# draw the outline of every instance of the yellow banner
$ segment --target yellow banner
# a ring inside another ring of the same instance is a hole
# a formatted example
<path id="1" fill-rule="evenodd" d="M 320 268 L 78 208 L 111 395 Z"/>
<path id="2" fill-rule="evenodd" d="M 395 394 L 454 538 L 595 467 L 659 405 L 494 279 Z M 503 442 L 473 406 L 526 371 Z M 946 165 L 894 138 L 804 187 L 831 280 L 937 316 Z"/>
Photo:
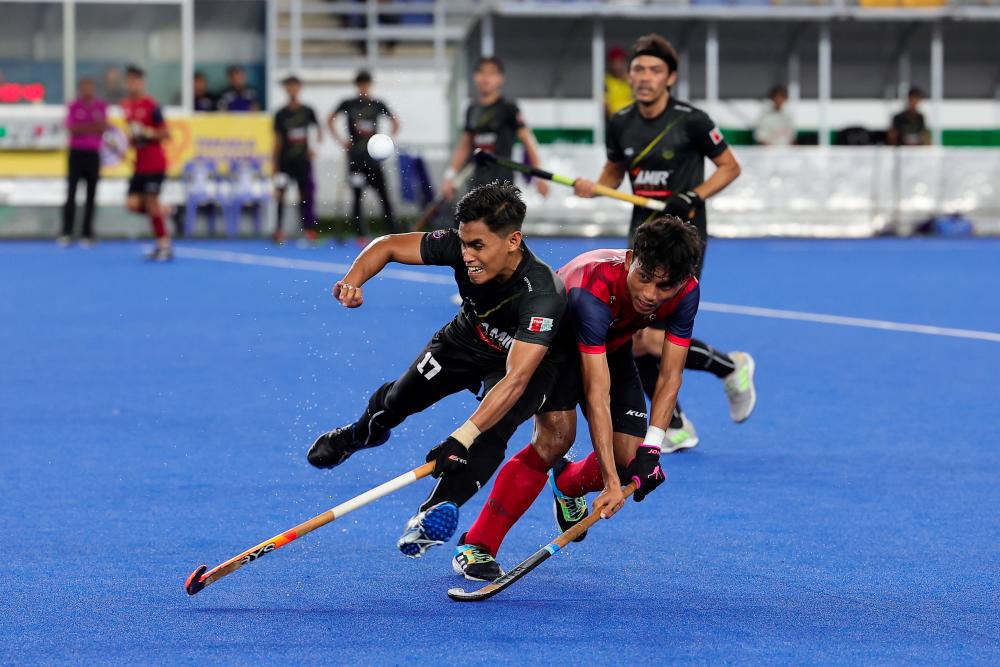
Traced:
<path id="1" fill-rule="evenodd" d="M 269 166 L 273 149 L 272 119 L 267 114 L 227 114 L 221 113 L 166 118 L 171 138 L 164 144 L 168 161 L 168 176 L 175 177 L 182 173 L 185 165 L 194 157 L 204 157 L 216 160 L 221 172 L 227 171 L 229 159 L 240 157 L 253 157 L 261 161 L 266 170 Z M 0 177 L 65 177 L 67 170 L 67 149 L 33 151 L 0 151 Z M 134 161 L 133 151 L 128 148 L 124 120 L 112 119 L 113 127 L 105 133 L 105 146 L 102 150 L 102 177 L 127 177 L 131 175 Z"/>

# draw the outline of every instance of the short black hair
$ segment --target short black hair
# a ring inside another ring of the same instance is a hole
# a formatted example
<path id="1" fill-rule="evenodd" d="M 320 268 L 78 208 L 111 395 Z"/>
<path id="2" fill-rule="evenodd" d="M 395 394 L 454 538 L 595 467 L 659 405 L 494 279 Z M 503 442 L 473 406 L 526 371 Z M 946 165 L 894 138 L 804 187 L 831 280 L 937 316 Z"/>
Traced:
<path id="1" fill-rule="evenodd" d="M 779 94 L 788 97 L 788 91 L 785 85 L 779 84 L 770 88 L 767 97 L 770 99 L 772 99 Z"/>
<path id="2" fill-rule="evenodd" d="M 193 74 L 193 78 L 196 79 L 205 79 L 206 77 L 203 71 L 199 70 L 195 70 Z"/>
<path id="3" fill-rule="evenodd" d="M 361 70 L 357 72 L 354 81 L 355 85 L 366 83 L 371 83 L 373 80 L 372 76 L 370 72 L 366 70 Z"/>
<path id="4" fill-rule="evenodd" d="M 676 72 L 678 69 L 679 58 L 675 49 L 669 41 L 660 35 L 655 33 L 651 33 L 639 37 L 634 44 L 629 59 L 629 66 L 635 58 L 645 55 L 656 57 L 664 61 L 667 65 L 670 73 Z"/>
<path id="5" fill-rule="evenodd" d="M 226 72 L 227 76 L 231 76 L 238 72 L 244 72 L 244 68 L 242 66 L 233 64 L 227 67 Z"/>
<path id="6" fill-rule="evenodd" d="M 296 84 L 301 85 L 301 81 L 296 75 L 292 74 L 285 77 L 281 82 L 282 85 Z"/>
<path id="7" fill-rule="evenodd" d="M 491 64 L 495 66 L 502 75 L 504 72 L 504 67 L 502 62 L 497 56 L 483 56 L 478 59 L 475 64 L 474 71 L 478 71 L 483 65 Z"/>
<path id="8" fill-rule="evenodd" d="M 917 96 L 915 97 L 925 98 L 926 96 L 923 90 L 918 87 L 914 86 L 909 89 L 908 93 L 908 97 L 912 97 Z"/>
<path id="9" fill-rule="evenodd" d="M 669 286 L 675 286 L 690 276 L 696 275 L 701 259 L 704 245 L 694 226 L 673 215 L 664 215 L 644 223 L 637 228 L 633 244 L 633 257 L 643 269 L 651 273 L 660 268 L 667 273 Z"/>
<path id="10" fill-rule="evenodd" d="M 126 65 L 126 76 L 135 76 L 141 78 L 145 78 L 145 72 L 142 68 L 137 65 L 133 64 Z"/>
<path id="11" fill-rule="evenodd" d="M 469 192 L 458 202 L 455 212 L 455 224 L 466 223 L 481 220 L 493 233 L 502 234 L 520 230 L 526 213 L 526 207 L 522 199 L 521 190 L 509 181 L 495 181 L 476 187 Z"/>

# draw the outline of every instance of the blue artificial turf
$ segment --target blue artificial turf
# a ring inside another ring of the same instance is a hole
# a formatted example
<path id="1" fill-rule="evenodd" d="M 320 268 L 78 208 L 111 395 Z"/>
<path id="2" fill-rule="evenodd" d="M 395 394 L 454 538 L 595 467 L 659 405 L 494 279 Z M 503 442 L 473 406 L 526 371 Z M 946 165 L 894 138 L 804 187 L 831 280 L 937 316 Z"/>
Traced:
<path id="1" fill-rule="evenodd" d="M 700 313 L 696 334 L 721 349 L 748 349 L 757 359 L 759 406 L 747 424 L 730 424 L 720 383 L 709 375 L 687 372 L 682 402 L 703 438 L 698 449 L 667 458 L 668 482 L 486 604 L 449 602 L 444 591 L 463 582 L 450 572 L 448 547 L 411 561 L 396 552 L 395 540 L 431 484 L 422 481 L 296 541 L 189 598 L 182 589 L 184 578 L 201 562 L 211 566 L 411 467 L 472 411 L 472 394 L 455 396 L 406 422 L 383 448 L 359 453 L 339 470 L 316 471 L 304 454 L 316 433 L 355 419 L 372 389 L 397 375 L 455 310 L 448 285 L 385 278 L 369 284 L 364 308 L 347 312 L 328 296 L 333 273 L 182 258 L 171 265 L 145 265 L 135 244 L 107 243 L 88 251 L 23 242 L 0 245 L 0 478 L 4 611 L 0 616 L 0 664 L 322 663 L 429 664 L 789 663 L 794 664 L 1000 664 L 1000 449 L 996 381 L 1000 374 L 1000 343 L 711 312 Z M 1000 243 L 993 241 L 758 241 L 712 241 L 702 295 L 708 301 L 1000 332 Z M 499 559 L 509 568 L 558 533 L 545 492 L 504 543 Z M 222 241 L 186 247 L 335 263 L 350 262 L 354 247 L 307 250 Z M 607 241 L 548 240 L 531 246 L 554 266 Z M 463 508 L 459 531 L 467 529 L 485 498 L 485 491 Z M 530 434 L 525 425 L 507 453 L 522 449 Z M 584 426 L 575 453 L 589 449 Z"/>

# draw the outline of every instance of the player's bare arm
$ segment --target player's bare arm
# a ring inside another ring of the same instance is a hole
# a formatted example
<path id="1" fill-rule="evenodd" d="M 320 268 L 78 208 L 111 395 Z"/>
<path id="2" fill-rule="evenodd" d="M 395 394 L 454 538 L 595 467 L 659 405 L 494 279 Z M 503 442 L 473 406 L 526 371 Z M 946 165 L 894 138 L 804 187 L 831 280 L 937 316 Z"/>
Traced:
<path id="1" fill-rule="evenodd" d="M 728 148 L 712 160 L 718 169 L 704 182 L 694 188 L 694 192 L 698 194 L 702 200 L 706 200 L 721 191 L 736 179 L 741 174 L 741 168 L 731 149 Z"/>
<path id="2" fill-rule="evenodd" d="M 592 354 L 580 352 L 581 365 L 589 428 L 595 454 L 599 462 L 605 489 L 595 503 L 594 511 L 607 519 L 617 512 L 625 504 L 614 456 L 614 439 L 610 404 L 611 380 L 606 353 Z"/>
<path id="3" fill-rule="evenodd" d="M 505 375 L 485 396 L 469 420 L 482 432 L 492 428 L 511 408 L 518 401 L 548 350 L 547 346 L 515 340 L 512 345 L 508 354 Z"/>
<path id="4" fill-rule="evenodd" d="M 336 120 L 338 113 L 336 111 L 329 113 L 327 120 L 327 126 L 335 141 L 345 149 L 350 148 L 350 141 L 340 133 Z"/>
<path id="5" fill-rule="evenodd" d="M 673 343 L 664 337 L 661 353 L 661 364 L 655 391 L 650 410 L 649 419 L 650 426 L 665 430 L 669 424 L 670 420 L 682 382 L 682 373 L 689 348 Z"/>
<path id="6" fill-rule="evenodd" d="M 604 166 L 600 175 L 596 182 L 581 178 L 576 179 L 574 183 L 574 192 L 578 197 L 591 198 L 595 196 L 595 185 L 599 184 L 613 189 L 617 189 L 623 181 L 626 174 L 626 165 L 622 163 L 607 161 Z"/>
<path id="7" fill-rule="evenodd" d="M 525 125 L 518 130 L 517 135 L 521 142 L 523 143 L 528 160 L 531 166 L 537 167 L 541 166 L 540 158 L 538 152 L 536 140 L 532 130 Z M 536 186 L 540 194 L 547 196 L 549 192 L 549 186 L 547 181 L 539 178 L 535 180 Z"/>
<path id="8" fill-rule="evenodd" d="M 357 308 L 363 304 L 362 285 L 376 275 L 390 262 L 412 265 L 423 264 L 420 252 L 420 244 L 424 233 L 407 233 L 379 237 L 370 243 L 357 257 L 346 275 L 333 285 L 332 294 L 344 307 Z"/>
<path id="9" fill-rule="evenodd" d="M 455 191 L 454 177 L 468 160 L 472 150 L 472 136 L 468 131 L 463 131 L 454 150 L 450 166 L 446 172 L 444 178 L 442 185 L 442 195 L 447 199 L 453 198 Z"/>

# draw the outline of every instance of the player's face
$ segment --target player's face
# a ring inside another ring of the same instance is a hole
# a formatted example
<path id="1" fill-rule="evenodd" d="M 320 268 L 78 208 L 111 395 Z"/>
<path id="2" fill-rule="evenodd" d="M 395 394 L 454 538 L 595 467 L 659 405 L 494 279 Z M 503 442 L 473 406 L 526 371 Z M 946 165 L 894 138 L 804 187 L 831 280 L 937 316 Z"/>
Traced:
<path id="1" fill-rule="evenodd" d="M 289 82 L 284 85 L 285 91 L 288 96 L 290 100 L 297 100 L 301 89 L 301 84 L 294 82 Z"/>
<path id="2" fill-rule="evenodd" d="M 510 268 L 511 255 L 519 250 L 521 243 L 521 234 L 518 230 L 507 234 L 498 234 L 490 230 L 485 223 L 477 220 L 460 224 L 458 232 L 462 245 L 462 253 L 470 281 L 476 284 L 483 284 L 495 278 Z"/>
<path id="3" fill-rule="evenodd" d="M 88 99 L 94 96 L 95 90 L 95 86 L 93 81 L 89 79 L 82 79 L 79 84 L 79 93 L 80 97 Z"/>
<path id="4" fill-rule="evenodd" d="M 371 83 L 357 83 L 357 90 L 360 97 L 367 97 L 370 95 L 371 87 Z"/>
<path id="5" fill-rule="evenodd" d="M 633 306 L 636 312 L 643 315 L 652 314 L 664 303 L 675 296 L 680 289 L 683 283 L 671 286 L 669 282 L 669 274 L 660 267 L 650 272 L 635 261 L 632 261 L 627 276 L 626 283 Z"/>
<path id="6" fill-rule="evenodd" d="M 126 89 L 129 95 L 133 97 L 141 97 L 144 93 L 144 81 L 143 77 L 131 74 L 126 77 Z"/>
<path id="7" fill-rule="evenodd" d="M 490 96 L 499 92 L 503 85 L 504 81 L 504 76 L 496 65 L 489 63 L 484 63 L 474 72 L 474 83 L 480 95 L 485 96 Z"/>
<path id="8" fill-rule="evenodd" d="M 629 78 L 634 98 L 640 103 L 649 104 L 654 103 L 667 92 L 668 87 L 675 83 L 677 77 L 676 72 L 671 72 L 665 62 L 658 57 L 645 55 L 633 58 L 629 70 Z"/>

